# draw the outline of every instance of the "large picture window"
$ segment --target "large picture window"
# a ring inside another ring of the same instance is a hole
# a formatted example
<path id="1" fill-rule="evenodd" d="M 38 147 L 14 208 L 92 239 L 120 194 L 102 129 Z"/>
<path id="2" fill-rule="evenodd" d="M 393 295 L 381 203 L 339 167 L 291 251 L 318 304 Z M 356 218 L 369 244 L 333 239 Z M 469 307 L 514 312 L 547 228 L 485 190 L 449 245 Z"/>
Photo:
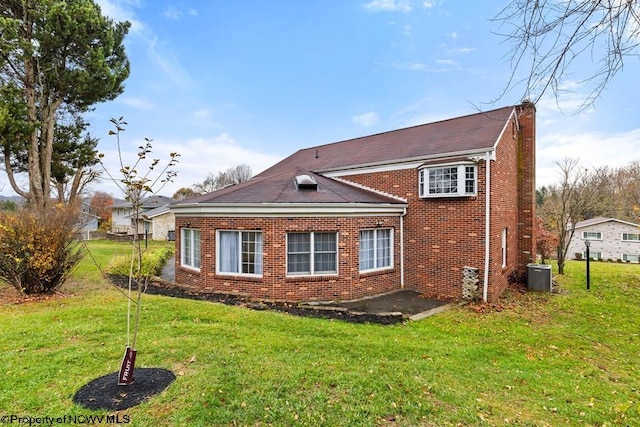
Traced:
<path id="1" fill-rule="evenodd" d="M 337 274 L 337 233 L 328 232 L 314 232 L 304 233 L 292 232 L 287 234 L 287 275 L 312 275 L 333 274 Z"/>
<path id="2" fill-rule="evenodd" d="M 596 240 L 602 240 L 602 234 L 601 232 L 591 231 L 585 231 L 582 233 L 582 237 L 583 239 Z"/>
<path id="3" fill-rule="evenodd" d="M 452 165 L 422 168 L 419 172 L 419 195 L 424 198 L 433 197 L 472 196 L 477 195 L 477 170 L 476 165 L 461 164 L 463 165 Z"/>
<path id="4" fill-rule="evenodd" d="M 223 273 L 249 275 L 262 275 L 263 271 L 263 245 L 262 232 L 256 231 L 218 231 L 217 236 L 217 273 Z"/>
<path id="5" fill-rule="evenodd" d="M 187 267 L 188 267 L 200 270 L 200 230 L 188 228 L 181 228 L 181 265 Z"/>
<path id="6" fill-rule="evenodd" d="M 360 236 L 359 259 L 359 270 L 362 272 L 380 269 L 390 268 L 393 264 L 392 249 L 393 248 L 392 239 L 393 234 L 391 229 L 373 229 L 369 230 L 360 230 Z"/>

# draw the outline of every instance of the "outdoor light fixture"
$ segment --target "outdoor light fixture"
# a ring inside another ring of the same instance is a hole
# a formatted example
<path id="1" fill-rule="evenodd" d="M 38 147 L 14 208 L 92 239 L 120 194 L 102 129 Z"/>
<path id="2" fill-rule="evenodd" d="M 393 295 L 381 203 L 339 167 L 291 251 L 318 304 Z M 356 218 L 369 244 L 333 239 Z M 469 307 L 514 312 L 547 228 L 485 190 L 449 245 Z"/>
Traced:
<path id="1" fill-rule="evenodd" d="M 586 283 L 587 291 L 591 290 L 590 289 L 590 247 L 591 243 L 589 240 L 585 240 L 586 254 Z"/>

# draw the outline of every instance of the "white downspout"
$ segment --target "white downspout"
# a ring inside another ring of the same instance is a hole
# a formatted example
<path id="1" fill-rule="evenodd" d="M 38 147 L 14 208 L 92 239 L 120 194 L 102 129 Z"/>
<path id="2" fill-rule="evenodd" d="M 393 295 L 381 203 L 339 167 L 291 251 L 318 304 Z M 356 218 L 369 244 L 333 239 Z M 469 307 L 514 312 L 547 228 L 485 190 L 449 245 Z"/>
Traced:
<path id="1" fill-rule="evenodd" d="M 483 295 L 483 301 L 488 302 L 488 282 L 489 278 L 490 244 L 490 193 L 491 189 L 490 182 L 490 170 L 491 152 L 486 152 L 485 155 L 485 225 L 485 253 L 484 272 Z"/>
<path id="2" fill-rule="evenodd" d="M 404 217 L 407 212 L 407 208 L 405 207 L 402 214 L 400 218 L 400 263 L 401 285 L 401 289 L 404 289 L 405 282 L 404 263 Z"/>

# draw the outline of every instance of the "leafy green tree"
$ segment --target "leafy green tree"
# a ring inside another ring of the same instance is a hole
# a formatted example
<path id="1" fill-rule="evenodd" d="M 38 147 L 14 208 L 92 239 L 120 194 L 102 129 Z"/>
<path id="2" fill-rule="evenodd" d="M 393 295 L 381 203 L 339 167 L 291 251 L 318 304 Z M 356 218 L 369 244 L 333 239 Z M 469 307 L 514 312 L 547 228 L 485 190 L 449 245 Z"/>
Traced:
<path id="1" fill-rule="evenodd" d="M 61 182 L 69 173 L 56 168 L 65 162 L 55 158 L 56 144 L 56 126 L 61 108 L 79 115 L 89 110 L 97 103 L 113 99 L 124 90 L 123 82 L 129 76 L 129 63 L 124 50 L 123 40 L 130 26 L 129 22 L 115 23 L 102 15 L 99 6 L 92 0 L 3 0 L 0 4 L 0 132 L 0 144 L 6 172 L 13 190 L 25 198 L 34 207 L 43 209 L 51 203 L 52 182 Z M 15 175 L 22 169 L 27 171 L 29 188 L 24 190 L 16 182 Z M 68 162 L 65 166 L 74 167 L 73 162 Z"/>

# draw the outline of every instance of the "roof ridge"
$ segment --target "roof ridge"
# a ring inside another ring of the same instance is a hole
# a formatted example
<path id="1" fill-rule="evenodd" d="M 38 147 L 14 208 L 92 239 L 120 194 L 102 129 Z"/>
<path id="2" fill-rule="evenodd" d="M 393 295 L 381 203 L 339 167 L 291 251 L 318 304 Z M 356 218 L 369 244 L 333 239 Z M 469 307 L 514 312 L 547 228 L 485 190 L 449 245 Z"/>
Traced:
<path id="1" fill-rule="evenodd" d="M 404 203 L 408 203 L 407 199 L 400 197 L 390 193 L 379 190 L 357 183 L 343 179 L 338 177 L 334 177 L 330 178 L 323 175 L 320 175 L 328 179 L 330 179 L 349 185 L 354 187 L 372 192 L 383 196 L 395 199 Z"/>
<path id="2" fill-rule="evenodd" d="M 513 109 L 517 107 L 517 105 L 508 105 L 510 106 L 501 107 L 486 111 L 480 111 L 460 116 L 445 118 L 425 123 L 418 124 L 390 130 L 378 132 L 371 134 L 360 136 L 318 145 L 311 146 L 299 149 L 296 153 L 311 150 L 317 149 L 328 146 L 372 137 L 387 134 L 404 131 L 411 129 L 457 120 L 479 115 L 487 115 L 502 110 L 509 109 Z"/>

